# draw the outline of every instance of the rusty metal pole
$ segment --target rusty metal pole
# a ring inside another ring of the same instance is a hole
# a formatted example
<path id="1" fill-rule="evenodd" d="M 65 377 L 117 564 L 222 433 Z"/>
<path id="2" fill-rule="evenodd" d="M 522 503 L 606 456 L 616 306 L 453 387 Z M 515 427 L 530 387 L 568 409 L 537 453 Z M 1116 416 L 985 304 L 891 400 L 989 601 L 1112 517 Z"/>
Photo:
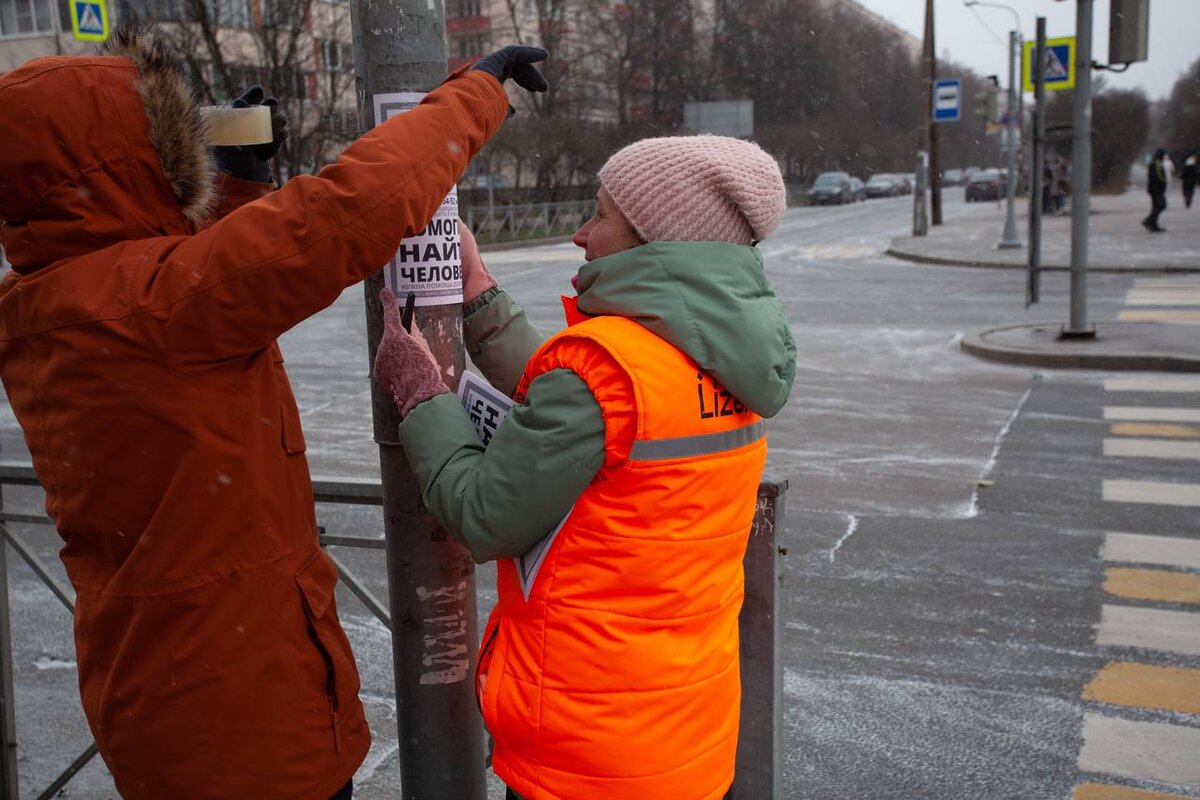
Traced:
<path id="1" fill-rule="evenodd" d="M 936 80 L 937 69 L 935 41 L 934 8 L 932 0 L 928 0 L 926 12 L 925 35 L 927 39 L 928 77 L 929 84 L 925 92 L 925 109 L 929 130 L 929 181 L 931 200 L 931 216 L 930 221 L 932 225 L 941 225 L 943 221 L 939 145 L 939 127 L 932 119 L 934 104 L 933 87 Z"/>
<path id="2" fill-rule="evenodd" d="M 739 734 L 734 781 L 725 800 L 782 800 L 784 793 L 782 777 L 783 745 L 783 673 L 782 660 L 784 607 L 782 594 L 784 543 L 784 498 L 788 482 L 764 476 L 758 491 L 756 512 L 744 559 L 745 598 L 739 618 L 740 668 L 742 687 Z"/>
<path id="3" fill-rule="evenodd" d="M 482 723 L 475 702 L 473 674 L 478 638 L 474 565 L 464 547 L 451 538 L 424 508 L 419 487 L 397 442 L 398 413 L 391 398 L 372 384 L 374 433 L 380 452 L 401 777 L 402 800 L 486 800 L 485 760 Z M 383 93 L 432 91 L 447 73 L 444 2 L 436 0 L 354 0 L 351 10 L 360 129 L 367 130 L 376 124 L 373 97 Z M 460 375 L 466 363 L 461 336 L 461 303 L 416 308 L 415 319 L 446 374 Z M 382 309 L 377 295 L 384 284 L 382 270 L 364 282 L 369 356 L 372 364 L 382 331 Z"/>

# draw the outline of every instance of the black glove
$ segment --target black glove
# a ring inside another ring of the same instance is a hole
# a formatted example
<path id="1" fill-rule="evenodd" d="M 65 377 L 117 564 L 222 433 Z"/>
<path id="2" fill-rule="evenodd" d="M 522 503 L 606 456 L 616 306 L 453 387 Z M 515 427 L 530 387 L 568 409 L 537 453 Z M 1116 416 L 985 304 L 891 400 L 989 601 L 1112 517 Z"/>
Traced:
<path id="1" fill-rule="evenodd" d="M 546 79 L 533 63 L 544 61 L 549 56 L 548 51 L 539 47 L 510 45 L 492 53 L 476 62 L 472 69 L 486 72 L 494 77 L 501 83 L 510 78 L 518 85 L 530 92 L 545 92 L 549 88 Z"/>
<path id="2" fill-rule="evenodd" d="M 218 169 L 240 179 L 263 183 L 272 182 L 272 176 L 267 162 L 276 156 L 288 135 L 288 120 L 279 107 L 278 100 L 273 97 L 264 98 L 264 89 L 256 84 L 232 102 L 232 108 L 249 108 L 258 104 L 271 108 L 272 142 L 255 145 L 239 146 L 219 146 L 211 149 Z"/>

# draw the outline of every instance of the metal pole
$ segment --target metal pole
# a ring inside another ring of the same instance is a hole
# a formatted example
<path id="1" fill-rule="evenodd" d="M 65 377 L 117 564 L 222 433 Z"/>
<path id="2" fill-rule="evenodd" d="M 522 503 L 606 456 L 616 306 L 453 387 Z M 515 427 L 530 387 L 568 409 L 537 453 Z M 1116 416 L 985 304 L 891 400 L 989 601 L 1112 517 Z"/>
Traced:
<path id="1" fill-rule="evenodd" d="M 17 761 L 17 748 L 18 744 L 15 717 L 15 697 L 13 681 L 12 647 L 5 539 L 0 538 L 0 800 L 19 800 L 19 787 Z M 3 498 L 0 494 L 0 510 L 3 506 Z"/>
<path id="2" fill-rule="evenodd" d="M 1038 16 L 1034 55 L 1035 95 L 1035 106 L 1033 124 L 1033 153 L 1030 174 L 1030 215 L 1028 267 L 1027 275 L 1026 308 L 1040 300 L 1041 243 L 1043 202 L 1042 182 L 1045 166 L 1045 101 L 1044 74 L 1046 35 L 1046 19 Z"/>
<path id="3" fill-rule="evenodd" d="M 788 482 L 764 476 L 758 491 L 756 512 L 744 559 L 745 597 L 739 618 L 740 668 L 742 687 L 739 734 L 734 781 L 727 796 L 728 800 L 783 800 L 782 766 L 783 739 L 782 634 L 785 615 L 781 594 L 783 576 L 784 536 L 784 497 Z"/>
<path id="4" fill-rule="evenodd" d="M 1091 141 L 1091 79 L 1093 14 L 1094 0 L 1077 0 L 1076 41 L 1076 83 L 1073 100 L 1072 195 L 1072 219 L 1070 301 L 1070 322 L 1062 331 L 1063 338 L 1094 338 L 1095 328 L 1089 328 L 1087 320 L 1087 277 L 1092 146 Z"/>
<path id="5" fill-rule="evenodd" d="M 920 93 L 918 139 L 917 147 L 919 164 L 928 163 L 932 123 L 933 55 L 933 0 L 926 0 L 926 9 L 922 64 L 922 80 Z M 928 232 L 928 223 L 925 186 L 920 179 L 921 168 L 918 164 L 918 181 L 914 191 L 913 236 L 925 236 Z"/>
<path id="6" fill-rule="evenodd" d="M 444 532 L 423 506 L 419 486 L 396 442 L 399 419 L 393 400 L 372 384 L 374 433 L 380 452 L 401 779 L 402 800 L 486 800 L 486 784 L 482 727 L 475 700 L 472 674 L 478 639 L 474 565 L 465 549 Z M 375 126 L 373 96 L 387 92 L 432 90 L 447 74 L 444 2 L 431 0 L 353 0 L 352 24 L 360 121 L 363 131 Z M 461 337 L 460 304 L 417 308 L 417 320 L 438 363 L 460 375 L 466 362 Z M 377 297 L 384 280 L 381 271 L 364 282 L 369 354 L 372 362 L 382 333 L 382 309 Z"/>
<path id="7" fill-rule="evenodd" d="M 933 90 L 937 69 L 935 40 L 934 7 L 931 1 L 927 6 L 926 35 L 928 39 L 928 63 L 929 86 L 926 92 L 926 116 L 929 120 L 929 163 L 928 184 L 930 188 L 931 206 L 931 224 L 942 225 L 942 206 L 939 146 L 939 126 L 932 121 L 934 103 Z"/>
<path id="8" fill-rule="evenodd" d="M 1009 92 L 1007 108 L 1007 168 L 1008 172 L 1006 186 L 1006 220 L 1002 239 L 998 245 L 998 249 L 1015 249 L 1023 246 L 1018 236 L 1015 215 L 1015 197 L 1017 178 L 1017 157 L 1016 127 L 1018 83 L 1017 68 L 1017 56 L 1019 32 L 1015 30 L 1010 32 L 1009 43 Z"/>

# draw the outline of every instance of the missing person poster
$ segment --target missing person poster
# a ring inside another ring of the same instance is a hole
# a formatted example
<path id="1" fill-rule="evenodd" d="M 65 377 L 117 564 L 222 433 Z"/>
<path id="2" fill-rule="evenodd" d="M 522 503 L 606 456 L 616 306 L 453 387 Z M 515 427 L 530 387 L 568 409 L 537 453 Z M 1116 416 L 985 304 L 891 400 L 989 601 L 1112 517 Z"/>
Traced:
<path id="1" fill-rule="evenodd" d="M 384 268 L 385 284 L 399 297 L 405 297 L 408 292 L 414 292 L 416 306 L 460 305 L 463 300 L 457 187 L 451 189 L 434 216 L 422 231 L 415 236 L 403 240 L 397 252 Z M 404 92 L 373 95 L 376 124 L 379 124 L 416 107 L 424 97 L 423 93 Z"/>

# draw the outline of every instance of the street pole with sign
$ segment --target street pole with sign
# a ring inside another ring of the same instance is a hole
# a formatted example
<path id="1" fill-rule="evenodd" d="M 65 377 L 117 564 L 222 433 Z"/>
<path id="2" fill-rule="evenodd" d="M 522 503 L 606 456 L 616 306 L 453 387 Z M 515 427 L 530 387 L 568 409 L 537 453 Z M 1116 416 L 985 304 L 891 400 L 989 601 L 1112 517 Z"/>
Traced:
<path id="1" fill-rule="evenodd" d="M 472 671 L 477 652 L 478 633 L 474 565 L 466 549 L 444 531 L 424 507 L 419 486 L 396 439 L 400 418 L 393 399 L 371 380 L 374 435 L 380 449 L 387 564 L 402 800 L 487 800 L 482 722 L 476 704 Z M 354 0 L 351 10 L 360 129 L 367 130 L 419 100 L 419 94 L 437 87 L 446 77 L 445 12 L 442 0 Z M 451 296 L 455 286 L 431 288 L 417 304 L 416 319 L 438 364 L 452 375 L 462 375 L 466 360 L 461 338 L 461 279 L 457 280 L 458 297 Z M 373 363 L 383 329 L 379 292 L 385 281 L 382 269 L 364 282 L 369 363 Z M 440 232 L 457 233 L 456 196 L 450 195 L 435 219 Z"/>

